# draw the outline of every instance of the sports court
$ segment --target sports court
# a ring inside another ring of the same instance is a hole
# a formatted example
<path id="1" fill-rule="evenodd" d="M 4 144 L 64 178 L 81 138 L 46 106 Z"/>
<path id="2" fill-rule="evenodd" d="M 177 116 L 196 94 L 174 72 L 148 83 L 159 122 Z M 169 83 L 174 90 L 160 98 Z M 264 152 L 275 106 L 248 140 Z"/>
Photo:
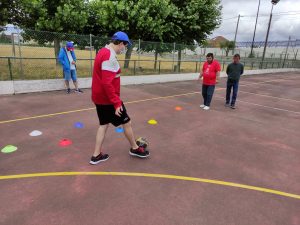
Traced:
<path id="1" fill-rule="evenodd" d="M 90 99 L 90 90 L 85 90 L 84 94 L 73 93 L 68 95 L 63 91 L 36 93 L 0 97 L 0 148 L 10 145 L 17 146 L 17 150 L 11 153 L 0 153 L 0 223 L 8 225 L 23 224 L 71 224 L 75 225 L 90 224 L 138 224 L 231 225 L 235 224 L 252 225 L 300 225 L 300 73 L 282 73 L 246 76 L 241 78 L 236 110 L 224 107 L 225 87 L 225 78 L 217 85 L 210 111 L 204 111 L 198 107 L 202 100 L 200 82 L 190 81 L 141 85 L 122 86 L 121 94 L 131 118 L 136 136 L 146 137 L 150 143 L 149 149 L 151 156 L 145 160 L 128 156 L 129 146 L 123 134 L 116 132 L 114 127 L 110 126 L 104 145 L 103 151 L 111 155 L 109 160 L 94 166 L 88 163 L 94 148 L 98 120 L 94 106 Z M 72 144 L 64 147 L 58 145 L 62 139 L 72 140 Z M 28 134 L 35 130 L 41 131 L 42 135 L 33 137 Z M 157 120 L 157 125 L 147 124 L 150 119 Z M 80 121 L 81 127 L 73 126 Z"/>

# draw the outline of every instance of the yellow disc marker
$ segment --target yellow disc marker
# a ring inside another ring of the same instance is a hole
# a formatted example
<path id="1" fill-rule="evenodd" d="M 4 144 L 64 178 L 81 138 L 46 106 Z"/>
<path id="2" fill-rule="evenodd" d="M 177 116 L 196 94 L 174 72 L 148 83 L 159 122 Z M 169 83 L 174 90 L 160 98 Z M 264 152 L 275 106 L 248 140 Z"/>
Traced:
<path id="1" fill-rule="evenodd" d="M 157 124 L 157 121 L 153 119 L 152 119 L 148 121 L 148 124 L 155 125 Z"/>

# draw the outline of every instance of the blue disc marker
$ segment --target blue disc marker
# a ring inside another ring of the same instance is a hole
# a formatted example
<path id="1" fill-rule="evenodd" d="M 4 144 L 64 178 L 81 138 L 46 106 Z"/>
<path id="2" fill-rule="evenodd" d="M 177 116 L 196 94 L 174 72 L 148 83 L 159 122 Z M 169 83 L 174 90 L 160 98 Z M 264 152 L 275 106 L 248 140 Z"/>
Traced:
<path id="1" fill-rule="evenodd" d="M 76 122 L 74 125 L 75 128 L 79 128 L 80 129 L 84 127 L 83 123 L 79 122 Z"/>
<path id="2" fill-rule="evenodd" d="M 125 130 L 121 127 L 117 127 L 116 129 L 115 127 L 115 131 L 118 133 L 123 133 L 124 131 Z"/>

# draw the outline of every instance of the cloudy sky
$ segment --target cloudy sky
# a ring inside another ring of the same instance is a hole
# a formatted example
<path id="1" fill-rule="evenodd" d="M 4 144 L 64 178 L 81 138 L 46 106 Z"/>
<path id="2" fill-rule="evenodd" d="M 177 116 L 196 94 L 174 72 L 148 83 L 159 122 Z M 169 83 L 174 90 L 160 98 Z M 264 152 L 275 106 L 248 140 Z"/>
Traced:
<path id="1" fill-rule="evenodd" d="M 252 41 L 258 4 L 259 0 L 221 0 L 221 4 L 223 5 L 222 14 L 223 21 L 220 28 L 216 29 L 210 37 L 223 36 L 233 41 L 236 27 L 238 14 L 241 15 L 239 26 L 237 37 L 237 41 Z M 273 9 L 273 17 L 269 37 L 269 41 L 282 40 L 288 40 L 289 35 L 293 40 L 300 39 L 300 0 L 281 0 Z M 267 28 L 272 5 L 270 0 L 261 0 L 259 16 L 257 26 L 255 41 L 264 41 L 266 36 Z"/>

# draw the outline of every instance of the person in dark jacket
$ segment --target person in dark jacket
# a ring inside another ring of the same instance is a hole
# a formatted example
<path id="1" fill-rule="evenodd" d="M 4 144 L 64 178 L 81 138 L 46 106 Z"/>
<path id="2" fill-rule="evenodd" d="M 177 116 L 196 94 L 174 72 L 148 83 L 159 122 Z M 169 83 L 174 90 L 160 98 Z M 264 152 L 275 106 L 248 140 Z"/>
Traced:
<path id="1" fill-rule="evenodd" d="M 244 73 L 244 68 L 243 64 L 240 63 L 240 56 L 239 54 L 235 54 L 233 57 L 233 63 L 229 64 L 227 68 L 226 73 L 228 77 L 227 81 L 226 96 L 226 101 L 225 105 L 226 107 L 230 107 L 233 109 L 235 109 L 235 105 L 238 91 L 240 76 Z M 231 98 L 231 91 L 233 88 L 233 93 Z"/>

